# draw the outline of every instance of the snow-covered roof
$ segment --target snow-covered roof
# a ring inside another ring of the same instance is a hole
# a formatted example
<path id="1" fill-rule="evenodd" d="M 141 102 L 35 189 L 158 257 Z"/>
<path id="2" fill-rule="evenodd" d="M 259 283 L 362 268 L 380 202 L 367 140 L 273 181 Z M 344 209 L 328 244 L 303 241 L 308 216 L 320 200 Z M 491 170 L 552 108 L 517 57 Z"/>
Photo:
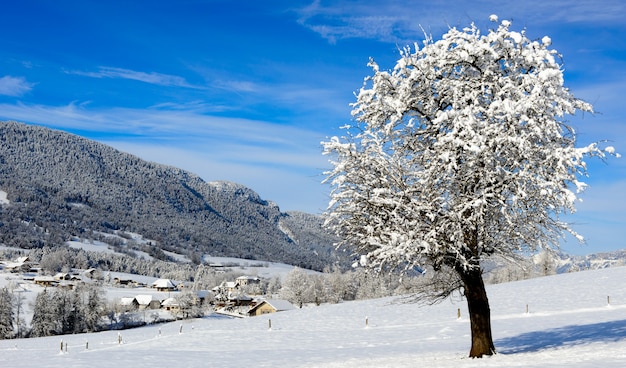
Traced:
<path id="1" fill-rule="evenodd" d="M 55 282 L 58 280 L 56 280 L 51 276 L 37 276 L 34 278 L 35 282 Z"/>
<path id="2" fill-rule="evenodd" d="M 135 298 L 140 305 L 148 305 L 154 300 L 155 300 L 153 295 L 141 294 L 143 295 L 139 295 L 135 296 Z"/>
<path id="3" fill-rule="evenodd" d="M 134 301 L 137 299 L 133 297 L 122 297 L 121 299 L 120 297 L 120 302 L 119 304 L 123 306 L 128 306 L 133 304 L 133 300 Z"/>
<path id="4" fill-rule="evenodd" d="M 196 290 L 196 294 L 199 298 L 203 298 L 212 297 L 213 295 L 213 293 L 211 291 L 205 290 L 198 290 L 197 292 Z"/>
<path id="5" fill-rule="evenodd" d="M 172 289 L 176 287 L 176 285 L 172 280 L 168 279 L 158 279 L 152 283 L 152 287 L 157 288 L 170 288 Z"/>
<path id="6" fill-rule="evenodd" d="M 244 275 L 237 277 L 236 280 L 260 280 L 260 278 L 256 276 Z"/>
<path id="7" fill-rule="evenodd" d="M 257 305 L 261 305 L 264 302 L 270 305 L 277 311 L 282 311 L 291 310 L 295 309 L 295 308 L 291 303 L 286 300 L 278 299 L 266 299 L 268 300 L 264 300 L 260 303 Z"/>
<path id="8" fill-rule="evenodd" d="M 179 303 L 177 299 L 171 297 L 166 299 L 162 302 L 162 306 L 179 306 Z"/>

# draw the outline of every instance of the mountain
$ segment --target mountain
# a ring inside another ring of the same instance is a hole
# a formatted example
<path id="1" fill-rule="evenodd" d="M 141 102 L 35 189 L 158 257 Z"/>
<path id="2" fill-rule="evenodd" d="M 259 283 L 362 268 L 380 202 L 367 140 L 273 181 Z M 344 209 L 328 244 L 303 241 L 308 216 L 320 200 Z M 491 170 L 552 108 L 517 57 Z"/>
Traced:
<path id="1" fill-rule="evenodd" d="M 321 217 L 297 212 L 283 213 L 275 203 L 263 199 L 250 188 L 230 182 L 206 182 L 196 175 L 177 168 L 146 161 L 97 142 L 64 132 L 15 122 L 1 122 L 0 127 L 0 191 L 7 193 L 0 207 L 0 243 L 21 248 L 40 248 L 46 246 L 58 246 L 75 237 L 107 241 L 109 234 L 139 234 L 149 242 L 133 245 L 157 258 L 166 258 L 165 251 L 186 255 L 195 260 L 204 254 L 281 262 L 317 270 L 333 264 L 346 264 L 345 256 L 334 249 L 335 238 L 323 229 Z"/>
<path id="2" fill-rule="evenodd" d="M 605 252 L 590 254 L 583 256 L 570 255 L 563 253 L 559 253 L 556 258 L 556 269 L 557 273 L 564 273 L 575 272 L 585 270 L 595 270 L 613 267 L 626 266 L 626 249 L 607 252 Z"/>

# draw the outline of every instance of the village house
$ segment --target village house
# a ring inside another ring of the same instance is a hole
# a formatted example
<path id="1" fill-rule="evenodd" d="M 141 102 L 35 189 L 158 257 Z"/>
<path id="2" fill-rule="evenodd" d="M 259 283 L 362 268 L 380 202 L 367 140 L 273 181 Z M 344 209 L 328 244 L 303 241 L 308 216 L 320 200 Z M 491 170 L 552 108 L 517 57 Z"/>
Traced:
<path id="1" fill-rule="evenodd" d="M 225 273 L 225 267 L 223 264 L 219 263 L 211 263 L 207 265 L 217 273 Z"/>
<path id="2" fill-rule="evenodd" d="M 174 298 L 167 298 L 161 303 L 161 307 L 165 310 L 173 313 L 177 313 L 181 311 L 180 303 Z"/>
<path id="3" fill-rule="evenodd" d="M 169 279 L 158 279 L 152 283 L 150 287 L 155 288 L 159 291 L 165 292 L 168 291 L 173 291 L 177 290 L 176 284 L 171 280 Z"/>
<path id="4" fill-rule="evenodd" d="M 134 311 L 139 309 L 139 303 L 135 297 L 121 297 L 120 300 L 119 304 L 119 308 L 121 312 L 127 312 Z"/>
<path id="5" fill-rule="evenodd" d="M 205 290 L 199 290 L 195 293 L 199 301 L 199 304 L 203 304 L 213 302 L 215 297 L 215 296 L 211 291 Z"/>
<path id="6" fill-rule="evenodd" d="M 22 257 L 18 257 L 14 262 L 8 261 L 3 261 L 2 263 L 5 269 L 10 272 L 14 273 L 21 272 L 30 272 L 36 264 L 33 261 L 32 263 L 27 255 Z"/>
<path id="7" fill-rule="evenodd" d="M 83 276 L 87 277 L 88 278 L 96 280 L 100 280 L 104 279 L 104 278 L 101 271 L 94 268 L 90 268 L 88 269 L 83 271 Z"/>
<path id="8" fill-rule="evenodd" d="M 131 279 L 124 279 L 117 277 L 113 278 L 114 284 L 124 286 L 135 286 L 135 282 Z"/>
<path id="9" fill-rule="evenodd" d="M 134 298 L 138 303 L 138 309 L 142 310 L 149 309 L 159 309 L 161 306 L 161 302 L 157 299 L 155 299 L 153 295 L 149 295 L 145 294 L 147 295 L 138 295 Z"/>
<path id="10" fill-rule="evenodd" d="M 237 277 L 235 282 L 238 286 L 243 287 L 251 285 L 256 285 L 260 283 L 260 278 L 256 276 L 252 276 L 245 275 Z"/>
<path id="11" fill-rule="evenodd" d="M 256 316 L 284 311 L 291 310 L 295 309 L 292 304 L 285 300 L 263 300 L 250 309 L 248 313 L 249 316 Z"/>
<path id="12" fill-rule="evenodd" d="M 58 283 L 57 279 L 56 281 L 52 276 L 36 276 L 34 279 L 34 283 L 41 286 L 46 287 L 56 286 Z"/>
<path id="13" fill-rule="evenodd" d="M 215 294 L 216 299 L 223 300 L 227 300 L 234 296 L 239 294 L 239 286 L 236 282 L 230 281 L 223 281 L 220 285 L 213 288 L 212 290 Z"/>
<path id="14" fill-rule="evenodd" d="M 58 281 L 66 281 L 71 279 L 71 275 L 69 273 L 59 272 L 53 276 L 54 279 Z"/>

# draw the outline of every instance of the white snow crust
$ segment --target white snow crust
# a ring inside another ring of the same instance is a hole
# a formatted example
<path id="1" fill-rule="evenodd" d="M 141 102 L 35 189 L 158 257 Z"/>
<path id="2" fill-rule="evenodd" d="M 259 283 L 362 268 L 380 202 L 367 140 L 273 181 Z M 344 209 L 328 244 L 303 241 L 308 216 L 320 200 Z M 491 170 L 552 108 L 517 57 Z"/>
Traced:
<path id="1" fill-rule="evenodd" d="M 5 204 L 10 204 L 10 202 L 7 198 L 7 193 L 1 190 L 0 191 L 0 205 Z"/>
<path id="2" fill-rule="evenodd" d="M 626 365 L 626 267 L 594 270 L 488 286 L 488 295 L 491 303 L 494 340 L 499 354 L 481 359 L 468 359 L 470 332 L 465 302 L 457 297 L 433 306 L 400 303 L 398 297 L 311 307 L 244 319 L 230 319 L 214 316 L 128 330 L 30 339 L 0 340 L 0 366 L 45 367 L 109 367 L 121 364 L 134 367 L 175 366 L 184 367 L 352 367 L 440 367 L 444 368 L 481 367 L 622 367 Z M 62 339 L 68 345 L 67 351 L 59 351 Z M 457 319 L 458 308 L 462 318 Z"/>

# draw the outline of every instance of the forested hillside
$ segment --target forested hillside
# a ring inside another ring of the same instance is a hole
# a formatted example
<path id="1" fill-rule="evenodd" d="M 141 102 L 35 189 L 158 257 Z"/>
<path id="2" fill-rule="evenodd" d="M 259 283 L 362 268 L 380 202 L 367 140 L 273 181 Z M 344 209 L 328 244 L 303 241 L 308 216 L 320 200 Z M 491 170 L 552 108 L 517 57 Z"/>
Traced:
<path id="1" fill-rule="evenodd" d="M 145 161 L 102 144 L 70 134 L 41 127 L 12 122 L 2 122 L 0 126 L 0 190 L 7 193 L 7 203 L 0 206 L 0 243 L 23 248 L 37 248 L 62 245 L 73 237 L 103 240 L 103 234 L 117 232 L 136 233 L 151 241 L 140 249 L 157 258 L 165 258 L 164 249 L 186 255 L 197 261 L 200 255 L 226 256 L 282 262 L 319 270 L 331 264 L 346 264 L 345 256 L 333 249 L 334 238 L 321 228 L 321 217 L 299 213 L 282 213 L 276 204 L 262 199 L 251 189 L 231 182 L 206 182 L 194 174 L 172 167 Z"/>

